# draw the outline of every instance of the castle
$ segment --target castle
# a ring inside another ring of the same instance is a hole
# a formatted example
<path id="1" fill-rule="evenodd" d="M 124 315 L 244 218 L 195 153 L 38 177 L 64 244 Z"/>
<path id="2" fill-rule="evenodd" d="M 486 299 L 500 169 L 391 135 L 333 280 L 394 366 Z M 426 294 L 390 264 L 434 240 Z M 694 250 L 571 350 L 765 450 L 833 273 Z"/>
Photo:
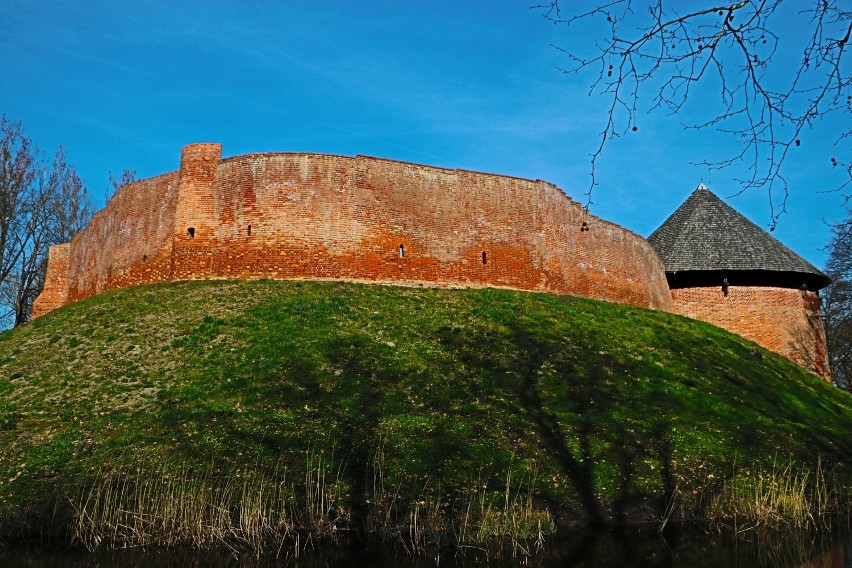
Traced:
<path id="1" fill-rule="evenodd" d="M 301 153 L 270 153 L 221 158 L 221 144 L 192 144 L 183 149 L 179 170 L 129 184 L 117 191 L 111 200 L 71 242 L 51 247 L 44 289 L 34 304 L 33 317 L 106 290 L 142 284 L 195 279 L 301 278 L 451 287 L 498 287 L 582 296 L 683 314 L 720 325 L 777 352 L 822 375 L 828 375 L 817 291 L 825 282 L 817 277 L 798 282 L 770 278 L 756 282 L 713 267 L 706 279 L 691 280 L 683 287 L 653 243 L 622 227 L 593 216 L 554 185 L 546 182 L 374 158 Z M 800 259 L 807 274 L 822 274 Z"/>

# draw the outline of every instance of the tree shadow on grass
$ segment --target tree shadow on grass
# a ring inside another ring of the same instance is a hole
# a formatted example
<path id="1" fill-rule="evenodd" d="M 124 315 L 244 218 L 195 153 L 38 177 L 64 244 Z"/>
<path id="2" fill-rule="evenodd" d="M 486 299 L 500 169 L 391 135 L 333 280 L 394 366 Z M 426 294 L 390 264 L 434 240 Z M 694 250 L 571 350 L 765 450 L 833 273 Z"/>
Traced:
<path id="1" fill-rule="evenodd" d="M 636 313 L 628 316 L 630 326 L 649 326 L 652 316 L 663 320 L 638 341 L 605 317 L 589 317 L 588 327 L 581 309 L 559 310 L 522 297 L 489 305 L 494 294 L 483 292 L 479 303 L 463 322 L 434 329 L 418 329 L 411 338 L 441 355 L 420 364 L 416 372 L 406 366 L 413 362 L 396 356 L 394 348 L 359 330 L 333 333 L 313 329 L 310 349 L 281 350 L 263 360 L 263 376 L 273 378 L 257 390 L 255 401 L 272 401 L 293 408 L 297 420 L 329 429 L 318 434 L 326 443 L 331 439 L 344 456 L 342 473 L 351 490 L 353 525 L 366 532 L 368 513 L 365 503 L 371 488 L 374 453 L 381 442 L 383 422 L 395 415 L 425 418 L 422 439 L 413 444 L 422 463 L 414 466 L 441 479 L 443 468 L 480 467 L 515 452 L 510 440 L 528 439 L 527 447 L 534 447 L 570 484 L 572 495 L 544 481 L 537 488 L 554 513 L 575 514 L 566 504 L 576 502 L 586 523 L 628 522 L 633 511 L 662 515 L 677 490 L 674 472 L 674 424 L 694 430 L 711 423 L 719 429 L 713 443 L 728 444 L 707 452 L 709 460 L 725 460 L 724 448 L 732 448 L 746 456 L 764 454 L 772 444 L 761 437 L 745 412 L 778 412 L 778 416 L 801 415 L 786 389 L 753 382 L 763 366 L 738 371 L 738 365 L 747 365 L 748 350 L 670 317 Z M 658 366 L 640 356 L 647 343 L 663 352 L 667 362 Z M 479 432 L 461 432 L 454 424 L 483 429 Z M 271 454 L 278 440 L 271 438 L 263 440 Z M 737 406 L 732 402 L 751 395 L 747 405 Z M 719 413 L 704 406 L 721 402 Z M 610 308 L 590 306 L 589 311 L 604 311 Z M 748 417 L 740 432 L 737 421 Z M 402 430 L 403 435 L 416 436 L 413 430 Z M 692 459 L 705 459 L 693 449 Z M 409 389 L 407 397 L 400 392 L 403 384 Z M 513 429 L 506 436 L 498 428 Z M 537 457 L 525 455 L 528 464 Z"/>
<path id="2" fill-rule="evenodd" d="M 632 370 L 622 361 L 617 361 L 607 352 L 613 346 L 589 337 L 569 338 L 549 334 L 545 323 L 524 321 L 523 316 L 504 312 L 501 320 L 502 330 L 487 339 L 489 348 L 483 348 L 483 333 L 457 327 L 446 327 L 440 331 L 440 343 L 457 351 L 457 358 L 485 371 L 495 387 L 509 394 L 516 402 L 515 413 L 525 421 L 536 435 L 539 448 L 550 458 L 573 489 L 586 524 L 597 525 L 612 523 L 619 525 L 629 522 L 631 512 L 640 509 L 662 514 L 676 489 L 672 463 L 671 421 L 664 415 L 650 417 L 633 411 L 645 401 L 632 399 L 619 387 L 618 381 L 634 380 L 618 374 Z M 638 463 L 652 459 L 659 467 L 651 484 L 658 486 L 655 494 L 637 478 Z M 546 485 L 541 488 L 552 511 L 559 516 L 563 501 Z M 562 511 L 573 516 L 576 511 Z"/>

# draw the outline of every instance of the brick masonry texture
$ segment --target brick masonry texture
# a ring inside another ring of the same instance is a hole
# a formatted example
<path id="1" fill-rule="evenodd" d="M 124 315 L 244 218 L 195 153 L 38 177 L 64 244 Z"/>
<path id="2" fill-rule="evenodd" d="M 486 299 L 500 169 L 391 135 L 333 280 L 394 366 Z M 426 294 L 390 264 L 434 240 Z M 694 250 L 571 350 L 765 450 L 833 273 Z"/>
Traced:
<path id="1" fill-rule="evenodd" d="M 771 297 L 739 289 L 727 303 L 747 293 L 742 310 L 753 322 L 738 322 L 734 305 L 729 316 L 715 314 L 721 293 L 687 299 L 686 291 L 676 291 L 674 308 L 661 261 L 645 239 L 617 225 L 592 216 L 551 183 L 360 156 L 354 157 L 299 153 L 249 154 L 222 160 L 219 144 L 194 144 L 183 148 L 180 170 L 122 187 L 71 243 L 51 248 L 46 286 L 34 306 L 33 317 L 105 290 L 150 283 L 198 279 L 325 279 L 447 287 L 499 287 L 583 296 L 679 313 L 714 323 L 790 357 L 788 331 L 758 331 L 763 326 L 778 328 L 807 319 L 800 292 L 773 288 Z M 797 305 L 790 294 L 798 294 Z"/>
<path id="2" fill-rule="evenodd" d="M 291 153 L 243 155 L 221 161 L 218 144 L 194 144 L 183 149 L 180 171 L 133 183 L 121 189 L 69 246 L 65 293 L 59 279 L 53 278 L 39 299 L 35 317 L 53 308 L 114 288 L 165 281 L 222 278 L 332 279 L 417 285 L 474 287 L 491 286 L 579 295 L 669 311 L 670 299 L 662 264 L 644 239 L 614 224 L 592 217 L 551 183 L 495 175 L 445 169 L 374 158 Z M 57 263 L 51 273 L 63 271 Z M 580 231 L 585 221 L 590 230 Z"/>
<path id="3" fill-rule="evenodd" d="M 830 376 L 823 323 L 820 314 L 820 300 L 815 292 L 807 292 L 804 297 L 801 290 L 769 287 L 738 287 L 730 286 L 726 297 L 720 287 L 684 288 L 671 290 L 673 312 L 711 323 L 753 341 L 769 350 L 785 356 L 802 366 L 824 377 Z"/>

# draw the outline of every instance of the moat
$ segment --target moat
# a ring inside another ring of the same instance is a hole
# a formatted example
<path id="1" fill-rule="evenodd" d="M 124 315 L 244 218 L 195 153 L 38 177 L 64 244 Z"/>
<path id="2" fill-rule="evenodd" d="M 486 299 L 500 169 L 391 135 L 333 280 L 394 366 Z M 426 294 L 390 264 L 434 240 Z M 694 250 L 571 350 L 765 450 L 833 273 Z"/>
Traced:
<path id="1" fill-rule="evenodd" d="M 120 550 L 89 553 L 76 551 L 64 552 L 42 548 L 0 548 L 0 564 L 8 568 L 114 568 L 123 567 L 226 568 L 288 566 L 299 568 L 315 568 L 337 566 L 387 567 L 468 566 L 515 566 L 607 568 L 624 567 L 701 567 L 754 566 L 828 568 L 852 567 L 852 535 L 847 531 L 830 534 L 791 533 L 758 537 L 752 533 L 735 538 L 710 535 L 692 529 L 685 533 L 669 530 L 664 536 L 651 527 L 645 530 L 630 530 L 626 532 L 566 532 L 548 540 L 543 550 L 531 557 L 506 553 L 500 557 L 481 549 L 435 552 L 413 557 L 400 547 L 385 547 L 358 549 L 305 550 L 296 557 L 287 546 L 262 556 L 225 550 L 213 551 L 183 550 Z"/>

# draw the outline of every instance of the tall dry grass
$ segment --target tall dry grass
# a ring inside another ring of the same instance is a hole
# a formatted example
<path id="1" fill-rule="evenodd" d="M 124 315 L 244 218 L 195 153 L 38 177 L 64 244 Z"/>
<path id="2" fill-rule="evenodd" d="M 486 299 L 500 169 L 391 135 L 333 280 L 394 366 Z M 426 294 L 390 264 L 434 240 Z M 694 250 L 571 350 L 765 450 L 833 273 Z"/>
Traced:
<path id="1" fill-rule="evenodd" d="M 280 547 L 284 542 L 330 537 L 338 530 L 341 518 L 334 514 L 339 496 L 335 492 L 339 487 L 330 464 L 321 454 L 309 452 L 307 456 L 303 492 L 300 499 L 288 479 L 286 470 L 278 467 L 271 471 L 239 469 L 224 475 L 215 472 L 213 467 L 177 466 L 161 466 L 152 471 L 140 466 L 133 474 L 103 471 L 72 506 L 74 514 L 71 529 L 71 540 L 91 550 L 104 545 L 109 547 L 188 546 L 207 548 L 217 546 L 239 546 L 260 552 L 272 545 Z"/>
<path id="2" fill-rule="evenodd" d="M 458 540 L 461 545 L 494 542 L 510 543 L 513 554 L 520 553 L 529 556 L 541 549 L 546 535 L 556 531 L 555 520 L 546 508 L 535 507 L 533 498 L 534 474 L 514 487 L 510 470 L 506 475 L 503 491 L 499 493 L 487 492 L 484 486 L 479 486 L 468 505 L 459 529 Z"/>
<path id="3" fill-rule="evenodd" d="M 830 516 L 840 511 L 834 479 L 824 468 L 822 460 L 818 460 L 814 468 L 791 461 L 783 463 L 774 462 L 771 468 L 759 468 L 755 470 L 738 472 L 726 481 L 721 491 L 712 500 L 708 509 L 708 518 L 715 526 L 732 528 L 737 532 L 752 530 L 772 530 L 791 529 L 798 530 L 823 528 L 828 524 Z"/>
<path id="4" fill-rule="evenodd" d="M 331 542 L 354 535 L 350 489 L 342 479 L 343 464 L 323 452 L 307 452 L 304 471 L 297 480 L 280 466 L 271 470 L 239 469 L 222 475 L 211 466 L 163 466 L 150 470 L 141 465 L 134 473 L 102 472 L 73 504 L 72 541 L 86 548 L 161 547 L 193 546 L 200 549 L 221 546 L 262 552 L 286 546 L 289 554 L 298 555 L 300 549 L 322 542 Z M 373 481 L 366 498 L 367 534 L 358 537 L 399 544 L 412 554 L 425 554 L 448 545 L 486 550 L 498 556 L 508 549 L 515 555 L 532 555 L 540 549 L 546 535 L 555 531 L 555 522 L 547 509 L 534 505 L 532 476 L 518 484 L 507 472 L 502 490 L 493 490 L 480 478 L 471 490 L 451 500 L 427 480 L 415 495 L 405 495 L 400 485 L 387 484 L 383 467 L 384 456 L 380 447 L 372 463 Z"/>

